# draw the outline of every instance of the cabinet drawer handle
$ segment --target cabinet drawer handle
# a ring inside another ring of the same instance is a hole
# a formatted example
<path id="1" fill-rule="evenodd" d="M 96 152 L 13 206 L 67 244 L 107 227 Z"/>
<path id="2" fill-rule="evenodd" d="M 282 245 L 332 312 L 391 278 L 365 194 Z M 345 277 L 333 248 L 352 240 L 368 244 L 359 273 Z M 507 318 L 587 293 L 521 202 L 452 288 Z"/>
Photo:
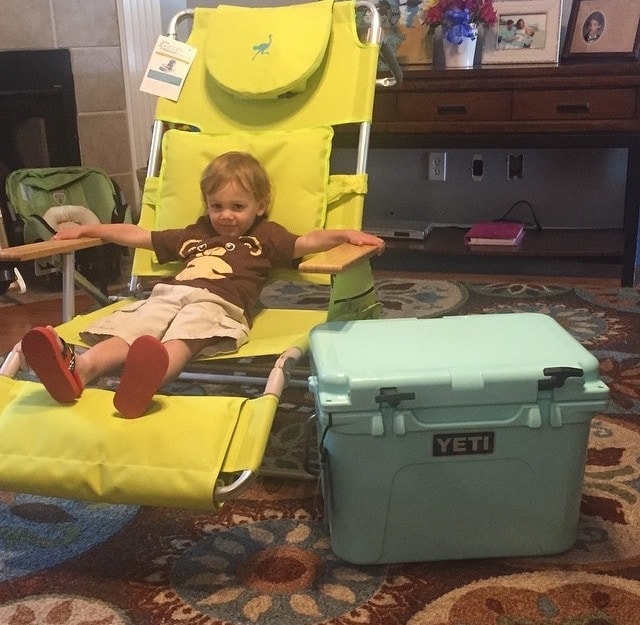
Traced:
<path id="1" fill-rule="evenodd" d="M 556 108 L 558 113 L 580 113 L 589 112 L 590 108 L 590 102 L 583 102 L 581 103 L 561 103 L 557 104 Z"/>
<path id="2" fill-rule="evenodd" d="M 466 105 L 438 105 L 437 110 L 438 114 L 466 114 L 468 111 Z"/>

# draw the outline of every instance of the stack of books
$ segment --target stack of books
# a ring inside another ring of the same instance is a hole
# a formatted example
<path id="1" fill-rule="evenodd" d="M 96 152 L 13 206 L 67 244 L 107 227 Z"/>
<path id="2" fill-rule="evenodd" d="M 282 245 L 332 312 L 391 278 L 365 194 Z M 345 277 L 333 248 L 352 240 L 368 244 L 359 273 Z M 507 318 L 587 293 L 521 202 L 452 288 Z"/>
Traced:
<path id="1" fill-rule="evenodd" d="M 525 232 L 525 224 L 522 222 L 504 221 L 491 221 L 487 222 L 480 222 L 473 225 L 465 234 L 465 244 L 472 246 L 517 246 L 523 239 Z"/>

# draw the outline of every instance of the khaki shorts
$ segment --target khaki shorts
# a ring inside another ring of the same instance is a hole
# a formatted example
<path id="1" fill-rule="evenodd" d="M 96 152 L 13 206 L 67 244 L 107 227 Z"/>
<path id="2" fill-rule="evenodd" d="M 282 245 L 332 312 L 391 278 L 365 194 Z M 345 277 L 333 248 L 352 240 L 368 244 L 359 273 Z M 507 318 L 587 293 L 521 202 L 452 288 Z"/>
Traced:
<path id="1" fill-rule="evenodd" d="M 206 355 L 234 352 L 248 340 L 249 328 L 242 309 L 203 289 L 179 285 L 168 285 L 160 283 L 156 285 L 148 299 L 132 303 L 95 322 L 80 334 L 88 344 L 93 344 L 111 336 L 116 336 L 131 344 L 138 336 L 151 335 L 164 342 L 177 339 L 188 341 L 194 339 L 211 339 L 211 344 L 199 353 Z"/>

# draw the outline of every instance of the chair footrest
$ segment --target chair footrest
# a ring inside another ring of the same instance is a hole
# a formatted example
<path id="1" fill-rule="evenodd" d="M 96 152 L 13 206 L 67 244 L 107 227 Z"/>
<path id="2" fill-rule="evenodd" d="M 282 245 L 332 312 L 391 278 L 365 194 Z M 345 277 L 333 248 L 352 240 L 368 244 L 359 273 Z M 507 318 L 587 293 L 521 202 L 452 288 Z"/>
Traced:
<path id="1" fill-rule="evenodd" d="M 245 471 L 258 472 L 277 406 L 277 398 L 266 395 L 253 399 L 238 397 L 171 396 L 155 395 L 150 413 L 138 419 L 123 419 L 112 407 L 112 391 L 87 388 L 74 404 L 58 405 L 40 384 L 0 376 L 0 402 L 3 408 L 0 418 L 0 490 L 104 502 L 202 509 L 215 507 L 214 496 L 220 473 L 233 474 Z"/>

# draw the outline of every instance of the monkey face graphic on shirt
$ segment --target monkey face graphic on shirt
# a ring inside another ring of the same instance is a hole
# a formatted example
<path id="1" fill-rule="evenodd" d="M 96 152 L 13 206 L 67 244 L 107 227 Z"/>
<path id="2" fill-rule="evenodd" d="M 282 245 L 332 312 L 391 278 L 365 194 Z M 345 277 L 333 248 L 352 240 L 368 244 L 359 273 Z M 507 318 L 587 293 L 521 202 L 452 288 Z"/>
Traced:
<path id="1" fill-rule="evenodd" d="M 241 236 L 237 240 L 229 241 L 224 244 L 211 247 L 204 241 L 197 239 L 185 240 L 180 250 L 180 256 L 186 260 L 185 268 L 176 275 L 176 279 L 180 281 L 187 281 L 199 279 L 222 279 L 230 276 L 233 272 L 234 262 L 245 264 L 247 256 L 260 256 L 263 248 L 257 238 L 250 236 Z"/>

